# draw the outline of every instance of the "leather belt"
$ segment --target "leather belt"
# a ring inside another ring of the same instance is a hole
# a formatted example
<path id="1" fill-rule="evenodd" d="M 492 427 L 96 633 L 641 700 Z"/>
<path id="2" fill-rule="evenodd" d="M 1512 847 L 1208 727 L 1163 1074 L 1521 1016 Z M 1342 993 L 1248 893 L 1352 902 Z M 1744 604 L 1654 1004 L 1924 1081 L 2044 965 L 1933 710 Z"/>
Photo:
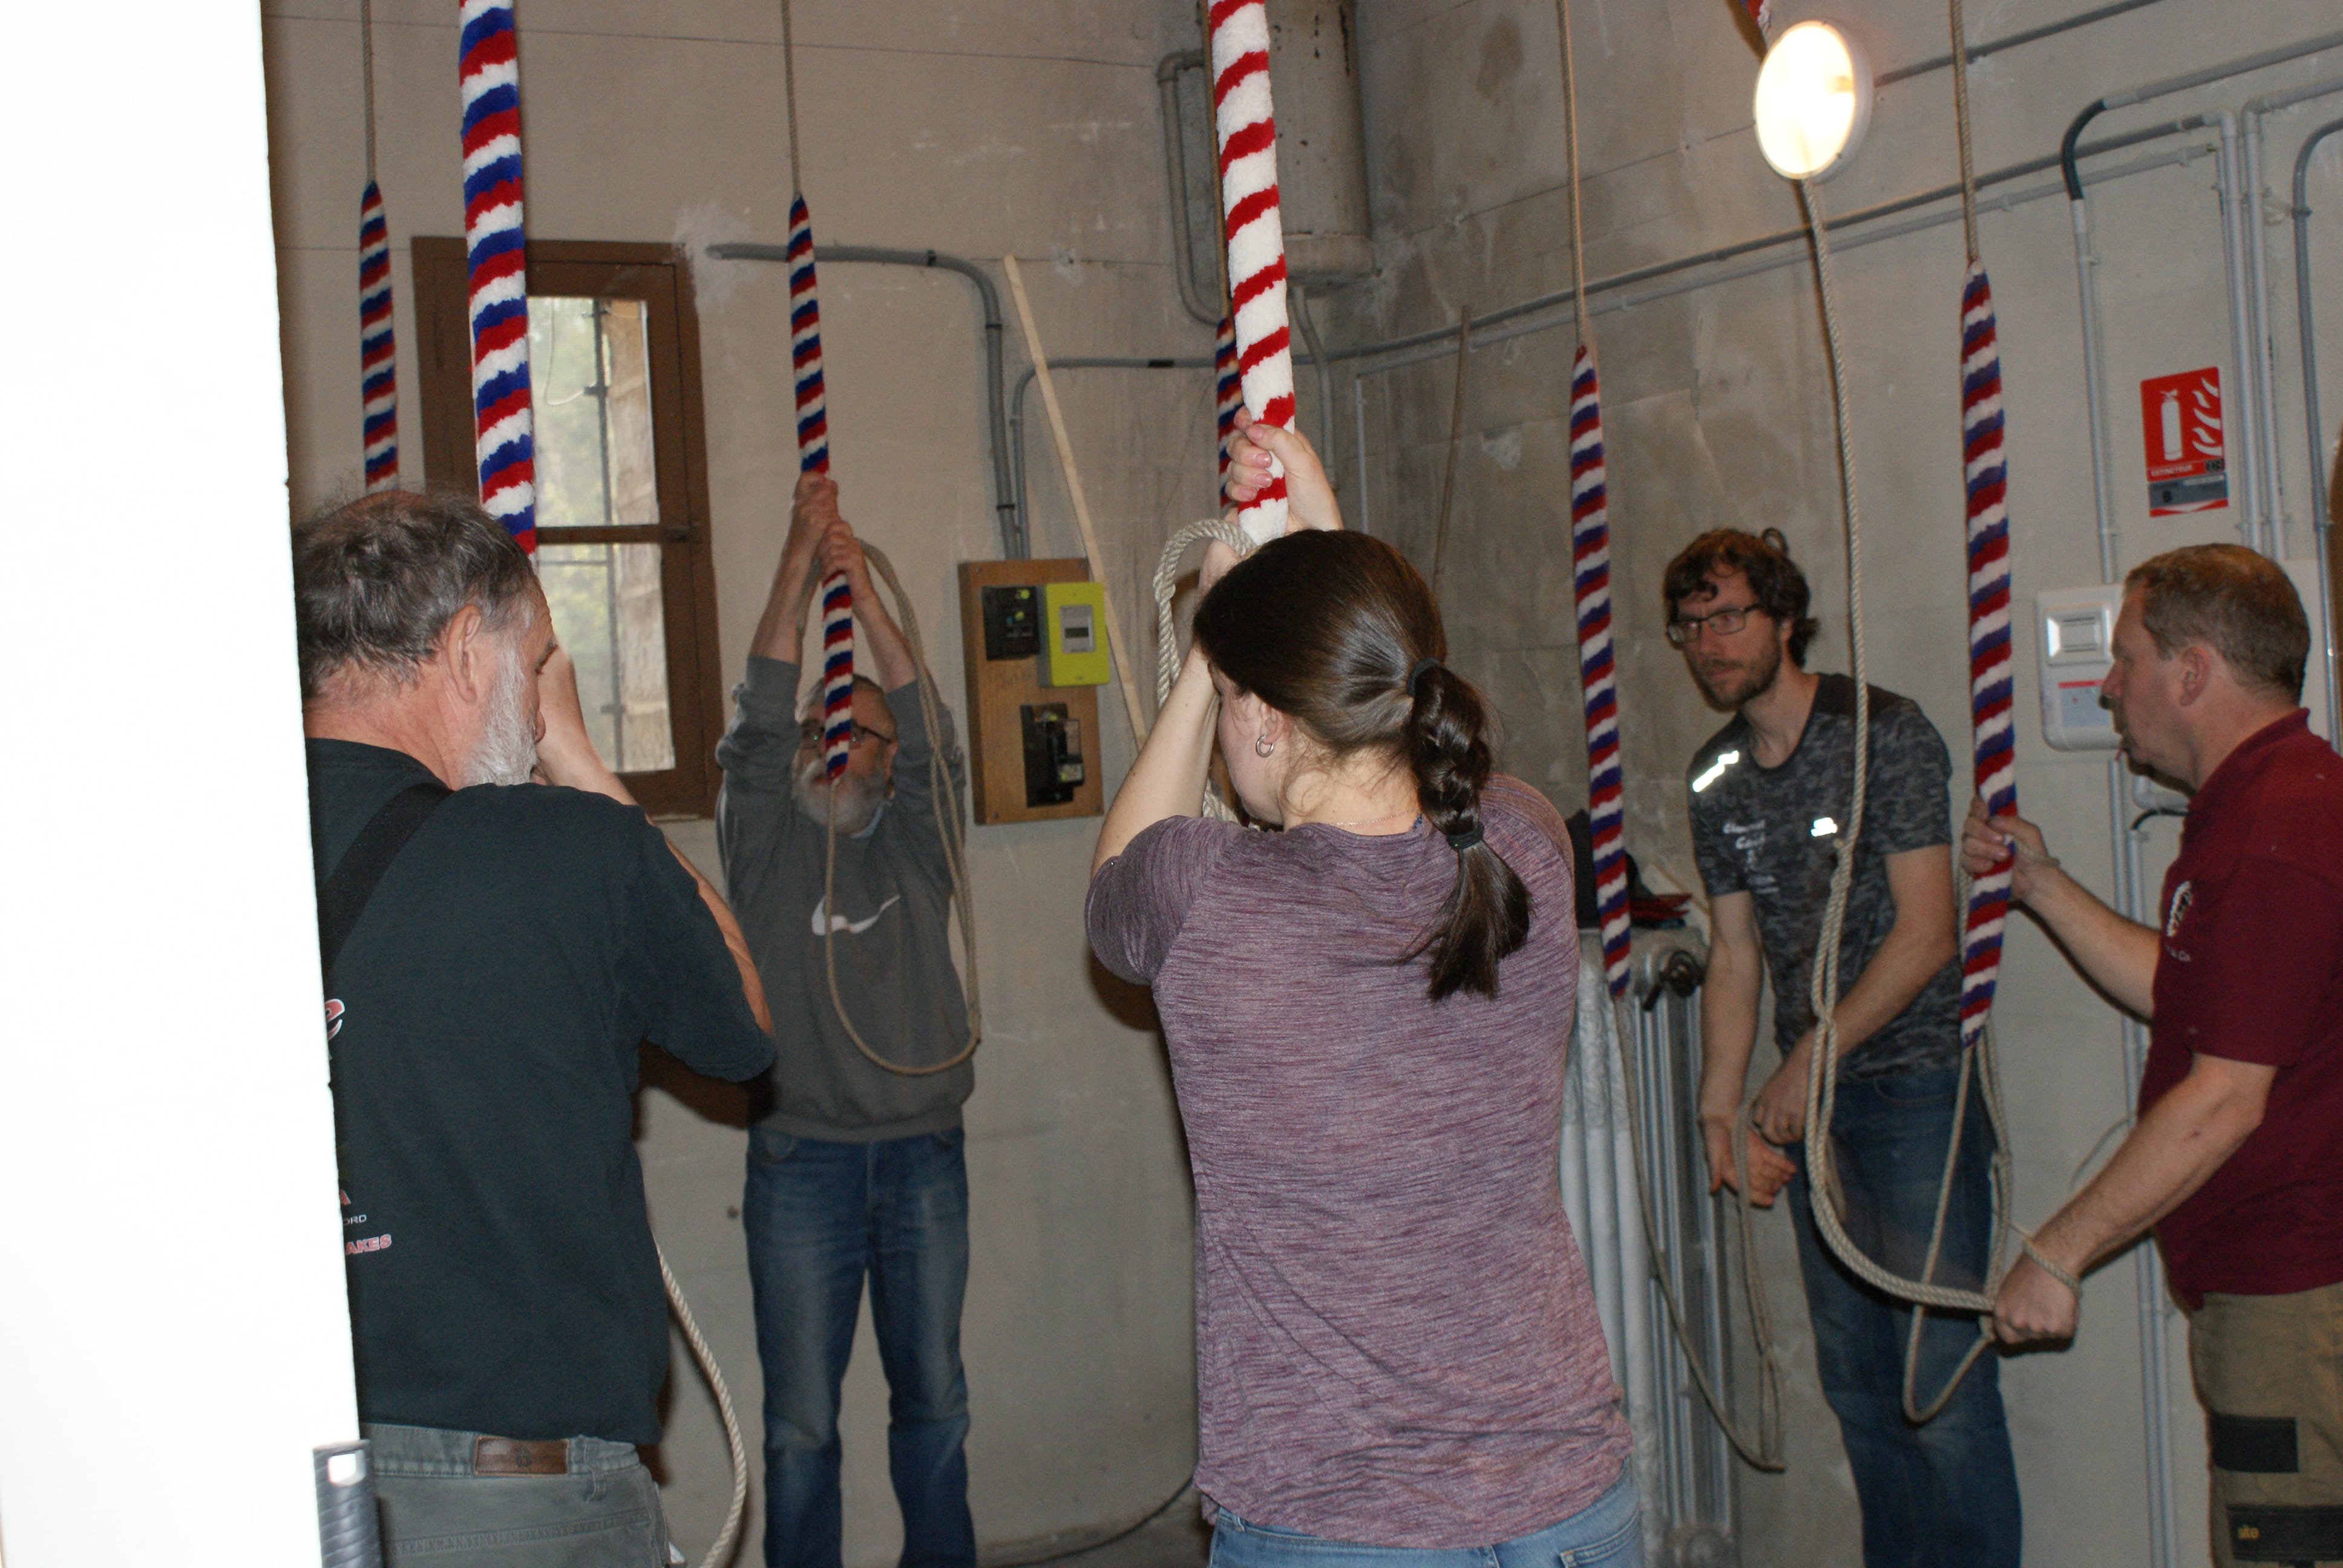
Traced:
<path id="1" fill-rule="evenodd" d="M 568 1474 L 568 1445 L 565 1440 L 520 1440 L 484 1435 L 475 1441 L 472 1462 L 473 1474 L 486 1476 L 548 1476 Z"/>

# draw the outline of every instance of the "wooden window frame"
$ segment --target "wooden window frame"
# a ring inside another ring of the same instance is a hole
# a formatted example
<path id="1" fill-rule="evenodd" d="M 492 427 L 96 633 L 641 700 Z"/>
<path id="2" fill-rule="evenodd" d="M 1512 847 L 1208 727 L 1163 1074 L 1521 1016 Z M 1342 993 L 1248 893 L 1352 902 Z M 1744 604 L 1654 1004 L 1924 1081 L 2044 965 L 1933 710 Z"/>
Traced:
<path id="1" fill-rule="evenodd" d="M 648 325 L 653 437 L 660 523 L 628 527 L 538 527 L 538 544 L 649 544 L 661 546 L 661 584 L 674 767 L 621 775 L 637 799 L 656 817 L 712 816 L 720 776 L 713 754 L 723 724 L 698 322 L 687 256 L 679 247 L 643 243 L 531 240 L 527 248 L 529 295 L 644 301 Z M 419 390 L 426 480 L 429 486 L 477 494 L 465 248 L 461 238 L 416 236 L 411 243 L 421 385 Z"/>

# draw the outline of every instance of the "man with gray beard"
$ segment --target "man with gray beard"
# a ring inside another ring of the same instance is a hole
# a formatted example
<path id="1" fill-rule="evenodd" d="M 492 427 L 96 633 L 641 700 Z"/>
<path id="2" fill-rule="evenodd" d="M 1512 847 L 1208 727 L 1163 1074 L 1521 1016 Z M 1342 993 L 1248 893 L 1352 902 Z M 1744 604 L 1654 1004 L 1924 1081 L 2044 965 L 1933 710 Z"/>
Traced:
<path id="1" fill-rule="evenodd" d="M 669 1359 L 665 1306 L 631 1130 L 639 1044 L 648 1040 L 699 1071 L 739 1081 L 763 1072 L 772 1057 L 761 990 L 735 922 L 709 883 L 675 852 L 592 750 L 571 672 L 528 561 L 501 527 L 468 500 L 393 492 L 367 496 L 297 527 L 293 539 L 297 635 L 360 1430 L 371 1442 L 387 1554 L 459 1568 L 653 1568 L 670 1560 L 656 1483 L 636 1452 L 661 1437 L 657 1402 Z"/>
<path id="2" fill-rule="evenodd" d="M 764 1376 L 768 1568 L 839 1568 L 840 1553 L 839 1400 L 867 1276 L 890 1397 L 890 1467 L 905 1528 L 900 1568 L 967 1568 L 975 1562 L 964 1451 L 969 1403 L 958 1339 L 969 1256 L 960 1109 L 973 1084 L 969 1065 L 945 1066 L 968 1045 L 968 1017 L 948 946 L 952 871 L 938 823 L 930 760 L 940 749 L 956 784 L 965 777 L 944 710 L 944 734 L 929 735 L 914 687 L 920 671 L 907 642 L 880 601 L 830 478 L 800 478 L 789 532 L 719 759 L 726 772 L 717 820 L 727 883 L 778 1018 L 772 1111 L 752 1126 L 744 1212 Z M 799 699 L 808 599 L 817 580 L 834 569 L 847 575 L 860 627 L 850 761 L 836 785 L 825 782 L 819 692 Z M 867 1048 L 909 1073 L 871 1061 Z"/>

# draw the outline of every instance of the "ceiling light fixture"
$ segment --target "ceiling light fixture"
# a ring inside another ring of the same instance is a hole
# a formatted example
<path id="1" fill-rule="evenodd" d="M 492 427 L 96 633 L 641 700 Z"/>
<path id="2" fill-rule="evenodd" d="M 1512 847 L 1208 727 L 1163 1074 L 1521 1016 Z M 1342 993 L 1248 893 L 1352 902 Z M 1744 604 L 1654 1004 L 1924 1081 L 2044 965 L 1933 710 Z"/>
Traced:
<path id="1" fill-rule="evenodd" d="M 1791 180 L 1825 180 L 1848 163 L 1866 130 L 1872 104 L 1872 74 L 1860 50 L 1835 25 L 1812 19 L 1791 26 L 1774 42 L 1761 67 L 1755 94 L 1754 115 L 1760 151 L 1776 173 Z"/>

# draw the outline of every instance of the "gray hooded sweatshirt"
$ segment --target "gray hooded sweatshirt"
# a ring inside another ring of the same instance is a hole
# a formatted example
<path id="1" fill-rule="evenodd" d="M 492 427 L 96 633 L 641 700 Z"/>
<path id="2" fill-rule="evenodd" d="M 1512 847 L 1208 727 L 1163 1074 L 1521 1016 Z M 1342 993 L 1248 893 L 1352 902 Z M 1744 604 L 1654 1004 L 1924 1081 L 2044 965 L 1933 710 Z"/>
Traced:
<path id="1" fill-rule="evenodd" d="M 859 1052 L 841 1022 L 826 978 L 822 926 L 831 929 L 839 993 L 865 1043 L 887 1060 L 915 1068 L 944 1060 L 962 1050 L 969 1038 L 963 992 L 948 948 L 951 880 L 934 809 L 929 764 L 932 747 L 941 745 L 957 792 L 965 793 L 965 772 L 948 709 L 939 709 L 945 734 L 930 738 L 913 686 L 888 694 L 900 745 L 893 766 L 894 792 L 870 830 L 837 840 L 834 908 L 823 904 L 827 824 L 799 810 L 791 787 L 799 739 L 799 665 L 750 656 L 732 725 L 716 750 L 725 775 L 716 821 L 729 897 L 761 977 L 775 1027 L 774 1108 L 762 1123 L 791 1136 L 859 1143 L 925 1134 L 957 1127 L 974 1079 L 971 1063 L 927 1077 L 903 1077 L 873 1065 Z"/>

